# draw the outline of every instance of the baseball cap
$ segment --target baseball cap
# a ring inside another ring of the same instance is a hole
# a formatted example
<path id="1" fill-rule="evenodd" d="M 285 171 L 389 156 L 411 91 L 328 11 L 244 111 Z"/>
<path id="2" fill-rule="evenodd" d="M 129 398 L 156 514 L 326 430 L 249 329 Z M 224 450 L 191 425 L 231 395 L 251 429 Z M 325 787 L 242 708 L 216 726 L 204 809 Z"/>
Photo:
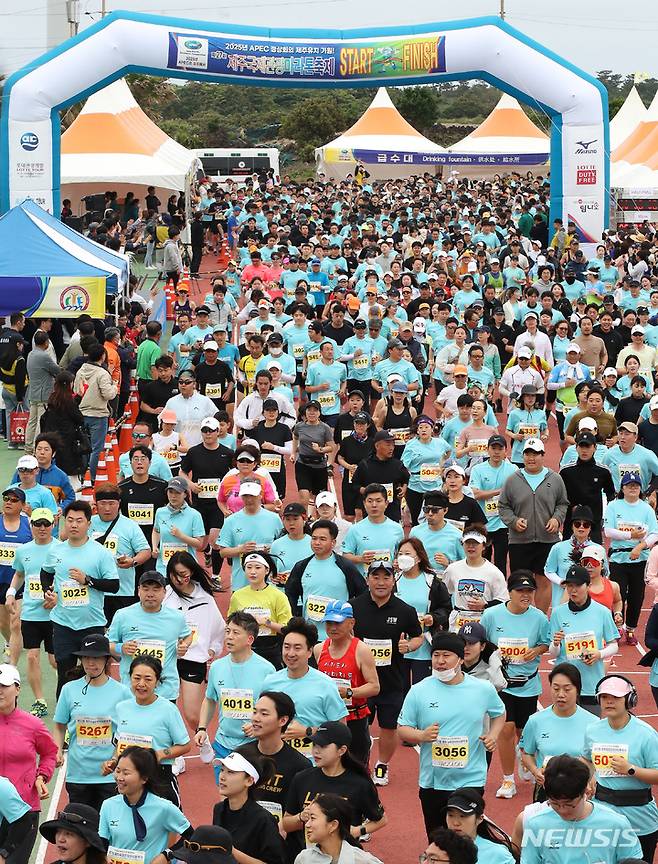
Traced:
<path id="1" fill-rule="evenodd" d="M 630 695 L 633 689 L 631 683 L 622 678 L 617 676 L 603 678 L 597 685 L 596 690 L 596 696 L 603 695 L 611 695 L 617 697 L 624 697 Z"/>
<path id="2" fill-rule="evenodd" d="M 188 482 L 184 477 L 178 476 L 168 481 L 167 486 L 167 490 L 171 490 L 182 493 L 187 493 L 189 487 Z"/>
<path id="3" fill-rule="evenodd" d="M 177 424 L 178 420 L 175 411 L 169 409 L 161 411 L 158 417 L 158 420 L 160 424 L 168 423 L 173 424 Z"/>
<path id="4" fill-rule="evenodd" d="M 266 398 L 263 402 L 262 407 L 263 411 L 270 410 L 279 410 L 278 402 L 273 398 Z"/>
<path id="5" fill-rule="evenodd" d="M 533 575 L 528 572 L 518 571 L 511 574 L 508 580 L 508 590 L 516 590 L 526 588 L 534 590 L 536 589 L 536 581 Z"/>
<path id="6" fill-rule="evenodd" d="M 589 572 L 583 567 L 574 563 L 568 570 L 563 581 L 568 583 L 577 584 L 588 584 L 591 582 Z"/>
<path id="7" fill-rule="evenodd" d="M 245 495 L 260 496 L 262 491 L 260 483 L 247 480 L 247 481 L 240 484 L 239 494 L 241 497 Z"/>
<path id="8" fill-rule="evenodd" d="M 256 768 L 241 754 L 236 752 L 232 752 L 226 757 L 218 759 L 221 765 L 225 767 L 230 771 L 247 773 L 257 784 L 260 781 L 260 775 Z"/>
<path id="9" fill-rule="evenodd" d="M 26 503 L 26 497 L 24 491 L 17 486 L 13 486 L 8 488 L 3 491 L 2 496 L 3 498 L 7 497 L 11 495 L 15 497 L 22 503 Z"/>
<path id="10" fill-rule="evenodd" d="M 395 438 L 389 430 L 383 429 L 378 431 L 375 435 L 374 440 L 375 443 L 382 441 L 395 442 Z"/>
<path id="11" fill-rule="evenodd" d="M 327 604 L 323 620 L 326 622 L 330 622 L 341 623 L 348 619 L 354 618 L 353 608 L 349 602 L 336 600 L 332 600 Z"/>
<path id="12" fill-rule="evenodd" d="M 344 746 L 349 747 L 352 741 L 352 733 L 347 725 L 338 721 L 327 721 L 318 727 L 316 731 L 311 738 L 312 743 L 323 747 L 334 743 L 337 747 Z"/>
<path id="13" fill-rule="evenodd" d="M 408 391 L 408 385 L 404 381 L 398 380 L 392 384 L 390 388 L 392 392 L 396 392 L 407 393 Z"/>
<path id="14" fill-rule="evenodd" d="M 50 509 L 43 507 L 34 509 L 30 516 L 30 522 L 34 523 L 41 520 L 47 521 L 51 524 L 54 524 L 55 519 L 54 515 Z"/>
<path id="15" fill-rule="evenodd" d="M 597 545 L 588 545 L 582 550 L 581 561 L 588 558 L 596 560 L 600 563 L 604 563 L 606 560 L 606 555 L 604 549 Z"/>
<path id="16" fill-rule="evenodd" d="M 464 543 L 469 540 L 474 540 L 479 543 L 486 544 L 486 537 L 478 531 L 471 529 L 467 529 L 464 533 L 461 538 L 461 542 Z"/>
<path id="17" fill-rule="evenodd" d="M 0 664 L 0 685 L 5 686 L 9 686 L 13 684 L 21 684 L 20 674 L 17 668 L 10 664 Z"/>
<path id="18" fill-rule="evenodd" d="M 306 404 L 306 409 L 310 408 L 314 408 L 321 412 L 321 406 L 319 401 L 314 399 L 310 399 Z"/>
<path id="19" fill-rule="evenodd" d="M 166 587 L 166 577 L 157 570 L 151 570 L 143 573 L 139 579 L 139 585 L 143 585 L 149 583 L 155 583 Z"/>
<path id="20" fill-rule="evenodd" d="M 218 347 L 217 343 L 213 340 L 208 340 L 210 341 L 205 342 L 202 347 L 204 352 L 209 350 L 214 351 L 218 351 Z"/>
<path id="21" fill-rule="evenodd" d="M 586 521 L 592 523 L 594 520 L 593 513 L 590 507 L 586 505 L 575 505 L 572 510 L 571 517 L 572 521 L 577 520 Z"/>
<path id="22" fill-rule="evenodd" d="M 535 438 L 531 438 L 524 441 L 523 452 L 530 451 L 544 453 L 545 449 L 543 442 L 539 439 Z"/>
<path id="23" fill-rule="evenodd" d="M 481 795 L 474 788 L 464 787 L 457 790 L 451 794 L 446 803 L 446 808 L 455 809 L 465 814 L 478 816 L 484 813 L 485 803 Z"/>
<path id="24" fill-rule="evenodd" d="M 504 309 L 502 305 L 496 305 L 492 307 L 492 314 L 494 315 L 499 314 L 503 314 L 504 316 Z"/>
<path id="25" fill-rule="evenodd" d="M 325 504 L 331 506 L 336 507 L 338 502 L 336 496 L 332 492 L 328 491 L 323 491 L 316 495 L 315 502 L 316 507 Z"/>
<path id="26" fill-rule="evenodd" d="M 23 469 L 32 470 L 38 468 L 38 462 L 36 458 L 32 455 L 24 455 L 19 458 L 17 464 L 17 470 Z"/>
<path id="27" fill-rule="evenodd" d="M 354 326 L 353 324 L 354 329 L 367 329 L 367 324 L 364 318 L 359 318 L 354 321 Z M 349 302 L 348 305 L 350 305 Z"/>
<path id="28" fill-rule="evenodd" d="M 366 412 L 360 411 L 355 414 L 353 418 L 353 423 L 369 423 L 371 418 Z"/>
<path id="29" fill-rule="evenodd" d="M 578 432 L 575 438 L 576 445 L 593 446 L 597 445 L 597 440 L 595 436 L 592 432 L 588 431 Z"/>
<path id="30" fill-rule="evenodd" d="M 598 425 L 596 420 L 592 417 L 588 416 L 581 418 L 578 424 L 578 431 L 586 430 L 594 432 L 598 431 Z"/>
<path id="31" fill-rule="evenodd" d="M 568 345 L 566 354 L 567 353 L 569 353 L 574 352 L 579 354 L 581 353 L 581 349 L 578 343 L 573 342 Z"/>
<path id="32" fill-rule="evenodd" d="M 306 509 L 301 503 L 297 502 L 292 502 L 286 505 L 282 513 L 283 517 L 290 516 L 306 516 Z"/>
<path id="33" fill-rule="evenodd" d="M 202 306 L 197 307 L 196 312 L 197 316 L 199 314 L 204 314 L 209 315 L 210 311 L 208 307 L 204 305 L 200 305 Z"/>
<path id="34" fill-rule="evenodd" d="M 488 440 L 487 445 L 490 446 L 499 446 L 506 447 L 507 443 L 505 437 L 500 434 L 492 434 Z"/>
<path id="35" fill-rule="evenodd" d="M 634 325 L 631 330 L 631 335 L 633 335 L 637 333 L 641 334 L 645 334 L 645 328 L 641 325 Z"/>
<path id="36" fill-rule="evenodd" d="M 521 358 L 532 359 L 532 353 L 529 348 L 525 346 L 521 346 L 517 352 L 517 357 Z"/>
<path id="37" fill-rule="evenodd" d="M 318 258 L 312 258 L 310 262 L 312 266 L 313 265 L 317 265 L 321 264 L 321 260 Z"/>
<path id="38" fill-rule="evenodd" d="M 391 562 L 380 560 L 375 560 L 371 562 L 368 568 L 368 575 L 380 569 L 384 569 L 388 572 L 393 572 L 393 566 Z"/>
<path id="39" fill-rule="evenodd" d="M 411 322 L 407 321 L 403 321 L 399 326 L 399 331 L 409 331 L 413 330 L 413 326 L 414 326 Z"/>
<path id="40" fill-rule="evenodd" d="M 537 395 L 538 392 L 536 387 L 531 384 L 526 384 L 522 386 L 520 393 L 521 396 L 526 395 Z"/>
<path id="41" fill-rule="evenodd" d="M 456 463 L 452 463 L 444 467 L 443 474 L 444 478 L 451 471 L 461 475 L 461 476 L 465 477 L 466 475 L 465 469 L 460 465 Z"/>
<path id="42" fill-rule="evenodd" d="M 658 408 L 658 394 L 651 397 L 649 404 L 651 410 Z"/>
<path id="43" fill-rule="evenodd" d="M 621 485 L 622 487 L 629 484 L 635 483 L 641 486 L 641 477 L 639 473 L 634 471 L 628 471 L 623 474 L 621 480 Z"/>
<path id="44" fill-rule="evenodd" d="M 283 337 L 281 333 L 277 332 L 273 332 L 268 336 L 267 343 L 268 345 L 275 344 L 283 344 Z"/>
<path id="45" fill-rule="evenodd" d="M 638 433 L 638 426 L 634 423 L 630 421 L 624 421 L 619 425 L 618 429 L 627 431 L 637 435 Z"/>
<path id="46" fill-rule="evenodd" d="M 200 427 L 201 430 L 208 428 L 214 431 L 219 430 L 220 426 L 219 421 L 214 417 L 207 417 L 202 420 Z"/>
<path id="47" fill-rule="evenodd" d="M 453 368 L 453 377 L 459 375 L 463 375 L 468 376 L 468 370 L 466 366 L 461 364 L 456 364 Z"/>
<path id="48" fill-rule="evenodd" d="M 461 626 L 458 632 L 458 635 L 463 637 L 467 644 L 471 644 L 477 642 L 484 642 L 488 641 L 485 629 L 480 623 L 472 621 L 474 622 L 467 622 Z"/>
<path id="49" fill-rule="evenodd" d="M 523 320 L 524 322 L 528 320 L 531 316 L 538 320 L 538 316 L 536 312 L 532 311 L 529 311 L 524 315 Z"/>

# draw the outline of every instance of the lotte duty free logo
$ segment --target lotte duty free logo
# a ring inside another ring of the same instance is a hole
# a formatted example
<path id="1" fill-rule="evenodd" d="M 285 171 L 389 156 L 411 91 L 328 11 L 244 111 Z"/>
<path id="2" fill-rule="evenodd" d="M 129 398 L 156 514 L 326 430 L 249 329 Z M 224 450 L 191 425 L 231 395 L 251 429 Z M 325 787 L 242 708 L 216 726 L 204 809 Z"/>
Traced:
<path id="1" fill-rule="evenodd" d="M 25 150 L 29 152 L 36 150 L 39 144 L 39 138 L 35 133 L 31 132 L 26 132 L 21 135 L 20 142 L 21 147 Z"/>
<path id="2" fill-rule="evenodd" d="M 594 166 L 578 167 L 576 173 L 576 182 L 578 186 L 596 185 L 597 181 L 597 170 Z"/>

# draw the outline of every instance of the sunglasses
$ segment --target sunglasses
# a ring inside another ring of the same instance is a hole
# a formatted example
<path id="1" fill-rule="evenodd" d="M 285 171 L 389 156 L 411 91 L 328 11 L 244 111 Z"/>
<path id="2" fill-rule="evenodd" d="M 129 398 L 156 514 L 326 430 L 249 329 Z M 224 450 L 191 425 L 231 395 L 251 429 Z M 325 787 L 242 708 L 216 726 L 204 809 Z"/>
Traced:
<path id="1" fill-rule="evenodd" d="M 591 527 L 591 523 L 587 521 L 583 520 L 575 520 L 572 522 L 572 526 L 575 527 L 580 528 Z"/>
<path id="2" fill-rule="evenodd" d="M 427 505 L 423 507 L 423 512 L 430 515 L 437 514 L 442 511 L 446 509 L 445 507 Z"/>
<path id="3" fill-rule="evenodd" d="M 38 520 L 36 521 L 31 523 L 33 527 L 42 528 L 50 527 L 53 524 L 45 520 Z"/>
<path id="4" fill-rule="evenodd" d="M 180 380 L 179 378 L 179 385 L 184 385 L 193 384 L 195 383 L 193 379 Z"/>
<path id="5" fill-rule="evenodd" d="M 18 467 L 17 471 L 20 473 L 29 472 L 30 472 L 37 469 L 23 467 Z"/>
<path id="6" fill-rule="evenodd" d="M 10 503 L 22 503 L 20 499 L 14 496 L 3 496 L 3 501 Z"/>
<path id="7" fill-rule="evenodd" d="M 582 566 L 587 567 L 597 567 L 601 565 L 601 563 L 598 559 L 588 558 L 581 558 L 580 562 Z"/>
<path id="8" fill-rule="evenodd" d="M 133 432 L 132 438 L 138 440 L 145 439 L 149 437 L 148 433 L 137 433 Z"/>
<path id="9" fill-rule="evenodd" d="M 228 851 L 224 846 L 218 845 L 211 845 L 201 844 L 195 841 L 191 841 L 184 839 L 184 846 L 192 851 L 196 852 L 203 851 L 209 851 L 218 850 L 227 853 Z"/>
<path id="10" fill-rule="evenodd" d="M 204 434 L 209 434 L 213 432 L 219 430 L 210 427 L 204 426 L 203 428 L 202 426 L 200 431 Z"/>

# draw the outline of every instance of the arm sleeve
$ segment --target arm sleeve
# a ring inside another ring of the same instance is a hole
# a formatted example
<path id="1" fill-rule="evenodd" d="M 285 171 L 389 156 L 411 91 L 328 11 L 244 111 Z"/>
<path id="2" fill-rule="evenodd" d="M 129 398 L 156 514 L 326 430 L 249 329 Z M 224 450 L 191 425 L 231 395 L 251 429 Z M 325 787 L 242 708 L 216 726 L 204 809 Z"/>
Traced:
<path id="1" fill-rule="evenodd" d="M 291 606 L 291 610 L 295 613 L 301 613 L 301 606 L 302 588 L 301 583 L 304 567 L 304 561 L 295 563 L 292 569 L 285 586 L 285 593 Z"/>
<path id="2" fill-rule="evenodd" d="M 447 588 L 441 580 L 435 577 L 431 585 L 429 595 L 429 612 L 433 618 L 433 622 L 432 629 L 443 630 L 447 628 L 449 616 L 452 606 L 450 595 Z"/>

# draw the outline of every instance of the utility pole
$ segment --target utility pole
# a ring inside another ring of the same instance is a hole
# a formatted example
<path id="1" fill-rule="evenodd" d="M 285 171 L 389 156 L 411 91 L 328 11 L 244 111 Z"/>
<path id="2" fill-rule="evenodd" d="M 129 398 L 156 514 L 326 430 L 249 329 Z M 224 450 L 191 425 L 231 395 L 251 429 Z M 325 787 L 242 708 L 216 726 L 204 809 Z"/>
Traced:
<path id="1" fill-rule="evenodd" d="M 499 15 L 499 17 L 503 20 L 505 20 L 505 0 L 500 0 Z"/>
<path id="2" fill-rule="evenodd" d="M 69 36 L 72 37 L 78 34 L 80 19 L 80 15 L 79 0 L 67 0 L 66 4 L 67 18 L 69 26 Z"/>

